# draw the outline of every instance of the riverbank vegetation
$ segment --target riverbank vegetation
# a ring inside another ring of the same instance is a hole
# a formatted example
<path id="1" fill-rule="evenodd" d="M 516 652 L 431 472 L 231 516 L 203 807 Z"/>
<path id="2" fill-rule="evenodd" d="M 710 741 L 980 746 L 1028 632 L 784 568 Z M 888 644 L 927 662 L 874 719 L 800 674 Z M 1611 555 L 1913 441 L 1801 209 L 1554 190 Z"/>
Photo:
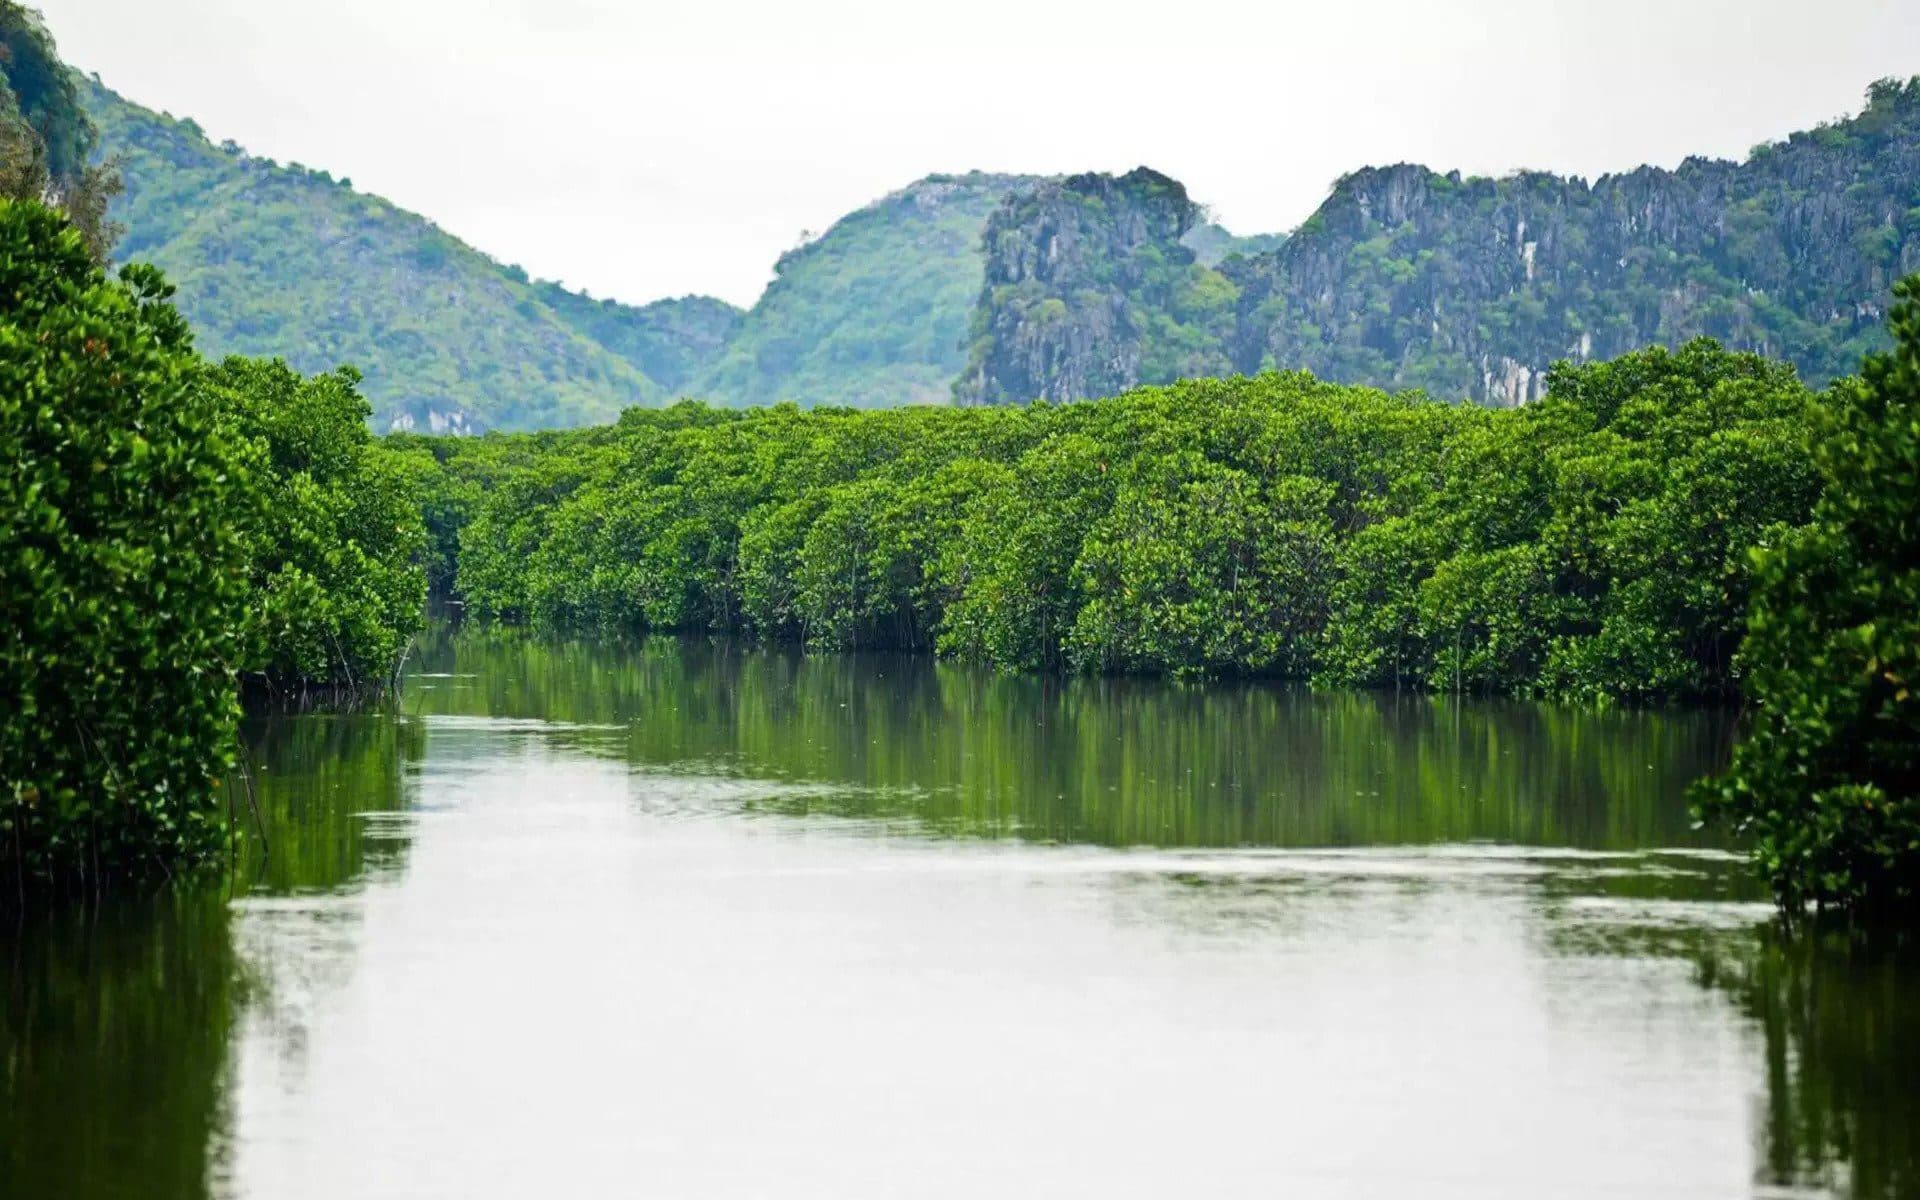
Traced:
<path id="1" fill-rule="evenodd" d="M 246 495 L 240 483 L 240 449 L 225 433 L 217 398 L 193 385 L 194 365 L 187 329 L 166 304 L 157 273 L 134 268 L 120 284 L 104 278 L 83 239 L 62 217 L 35 204 L 0 202 L 0 404 L 0 609 L 0 760 L 5 769 L 0 835 L 18 881 L 66 874 L 84 880 L 164 869 L 217 847 L 224 818 L 207 800 L 209 782 L 228 762 L 236 713 L 229 664 L 236 662 L 248 602 L 244 584 Z"/>
<path id="2" fill-rule="evenodd" d="M 425 535 L 414 478 L 405 460 L 373 440 L 350 372 L 304 380 L 279 363 L 203 363 L 158 271 L 135 265 L 109 280 L 88 240 L 66 217 L 38 203 L 0 200 L 0 458 L 0 677 L 0 840 L 21 893 L 28 881 L 88 884 L 172 871 L 217 855 L 229 834 L 218 782 L 232 765 L 243 680 L 274 694 L 385 683 L 422 615 L 426 578 L 418 560 Z"/>
<path id="3" fill-rule="evenodd" d="M 1754 840 L 1755 860 L 1786 907 L 1832 906 L 1850 909 L 1910 909 L 1920 897 L 1920 277 L 1903 282 L 1892 318 L 1895 350 L 1868 359 L 1861 379 L 1842 381 L 1818 415 L 1814 459 L 1824 484 L 1812 521 L 1758 554 L 1758 573 L 1744 654 L 1755 718 L 1726 778 L 1702 789 L 1705 810 Z"/>
<path id="4" fill-rule="evenodd" d="M 819 646 L 927 649 L 1008 668 L 1277 676 L 1323 682 L 1584 697 L 1719 696 L 1735 690 L 1752 549 L 1809 518 L 1819 484 L 1802 433 L 1821 402 L 1787 367 L 1702 342 L 1559 371 L 1544 403 L 1502 412 L 1319 382 L 1302 373 L 1187 382 L 1090 402 L 1011 409 L 799 410 L 783 406 L 736 415 L 685 404 L 660 412 L 631 411 L 610 430 L 433 444 L 440 494 L 461 499 L 455 586 L 475 613 L 565 628 L 734 632 Z"/>
<path id="5" fill-rule="evenodd" d="M 1703 341 L 1555 370 L 1544 400 L 1515 410 L 1491 410 L 1320 382 L 1303 373 L 1186 382 L 1095 401 L 1014 409 L 722 412 L 694 404 L 627 413 L 616 427 L 537 436 L 408 442 L 432 496 L 433 575 L 483 617 L 553 628 L 726 633 L 832 649 L 884 647 L 928 651 L 1017 670 L 1264 676 L 1310 682 L 1604 700 L 1749 698 L 1755 731 L 1725 782 L 1702 786 L 1702 814 L 1754 837 L 1754 860 L 1785 906 L 1876 910 L 1909 905 L 1920 870 L 1920 724 L 1912 694 L 1920 636 L 1914 399 L 1920 388 L 1920 325 L 1910 284 L 1892 323 L 1899 350 L 1823 393 L 1805 388 L 1790 367 Z"/>
<path id="6" fill-rule="evenodd" d="M 542 434 L 376 440 L 351 367 L 309 377 L 278 361 L 203 361 L 159 271 L 140 265 L 105 274 L 111 170 L 92 165 L 92 133 L 71 89 L 41 28 L 0 3 L 9 79 L 0 136 L 0 448 L 13 468 L 0 491 L 0 666 L 8 679 L 0 723 L 0 831 L 20 881 L 158 873 L 215 855 L 230 834 L 217 783 L 232 765 L 241 692 L 275 703 L 380 690 L 396 676 L 432 586 L 484 618 L 598 632 L 716 632 L 827 649 L 921 650 L 1010 670 L 1263 677 L 1336 685 L 1610 700 L 1750 698 L 1755 731 L 1725 780 L 1702 790 L 1702 812 L 1748 832 L 1783 904 L 1875 908 L 1910 904 L 1920 866 L 1920 722 L 1911 693 L 1920 651 L 1915 395 L 1920 393 L 1920 285 L 1907 285 L 1892 324 L 1898 350 L 1821 393 L 1805 387 L 1790 366 L 1703 340 L 1555 369 L 1539 402 L 1503 411 L 1320 381 L 1303 372 L 1192 380 L 1084 402 L 976 409 L 630 409 L 612 426 Z"/>

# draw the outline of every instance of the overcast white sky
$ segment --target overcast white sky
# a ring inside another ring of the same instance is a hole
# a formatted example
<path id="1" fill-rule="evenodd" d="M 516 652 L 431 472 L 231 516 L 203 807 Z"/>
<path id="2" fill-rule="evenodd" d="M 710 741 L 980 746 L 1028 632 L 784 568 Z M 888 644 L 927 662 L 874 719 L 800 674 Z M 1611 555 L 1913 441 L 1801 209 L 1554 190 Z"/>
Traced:
<path id="1" fill-rule="evenodd" d="M 980 169 L 1048 173 L 1148 165 L 1177 177 L 1237 233 L 1291 228 L 1310 213 L 1336 176 L 1362 165 L 1406 161 L 1493 175 L 1521 166 L 1592 175 L 1645 162 L 1672 165 L 1691 152 L 1740 157 L 1753 143 L 1857 109 L 1868 81 L 1920 72 L 1920 0 L 1200 0 L 1057 3 L 1046 0 L 681 0 L 38 0 L 66 58 L 137 102 L 198 120 L 216 140 L 233 138 L 254 153 L 323 168 L 430 217 L 470 243 L 539 275 L 630 302 L 700 291 L 751 304 L 780 252 L 864 203 L 929 172 Z"/>

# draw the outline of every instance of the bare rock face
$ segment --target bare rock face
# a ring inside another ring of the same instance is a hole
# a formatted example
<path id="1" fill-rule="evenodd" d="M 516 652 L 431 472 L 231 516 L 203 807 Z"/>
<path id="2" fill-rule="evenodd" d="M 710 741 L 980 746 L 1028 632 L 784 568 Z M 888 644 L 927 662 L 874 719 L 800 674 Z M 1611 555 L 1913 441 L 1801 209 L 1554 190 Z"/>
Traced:
<path id="1" fill-rule="evenodd" d="M 1318 211 L 1282 243 L 1247 255 L 1214 248 L 1203 266 L 1182 242 L 1198 217 L 1180 184 L 1142 168 L 1124 177 L 1077 176 L 1007 200 L 986 229 L 987 277 L 975 315 L 972 357 L 954 392 L 963 404 L 1086 397 L 1186 375 L 1305 368 L 1324 378 L 1506 406 L 1543 396 L 1553 362 L 1612 357 L 1652 343 L 1674 345 L 1699 336 L 1789 360 L 1815 384 L 1849 373 L 1880 340 L 1892 282 L 1920 268 L 1920 80 L 1876 84 L 1861 115 L 1757 148 L 1745 163 L 1691 159 L 1672 172 L 1648 167 L 1590 182 L 1525 171 L 1498 180 L 1445 175 L 1407 164 L 1361 170 L 1341 180 Z"/>
<path id="2" fill-rule="evenodd" d="M 976 312 L 971 360 L 954 389 L 958 402 L 974 404 L 1073 399 L 1108 394 L 1153 380 L 1143 373 L 1151 332 L 1150 314 L 1173 303 L 1198 267 L 1193 252 L 1180 243 L 1200 214 L 1180 183 L 1143 167 L 1120 177 L 1091 173 L 1049 182 L 1004 200 L 985 229 L 986 277 Z"/>
<path id="3" fill-rule="evenodd" d="M 1614 356 L 1645 345 L 1712 336 L 1729 345 L 1787 358 L 1815 383 L 1849 372 L 1878 341 L 1890 285 L 1920 265 L 1920 82 L 1876 84 L 1862 115 L 1759 148 L 1742 164 L 1693 158 L 1674 171 L 1644 168 L 1592 182 L 1527 172 L 1497 180 L 1460 178 L 1406 165 L 1361 171 L 1342 180 L 1318 213 L 1276 252 L 1225 266 L 1240 292 L 1230 350 L 1236 370 L 1302 366 L 1330 378 L 1514 405 L 1540 396 L 1552 362 Z"/>

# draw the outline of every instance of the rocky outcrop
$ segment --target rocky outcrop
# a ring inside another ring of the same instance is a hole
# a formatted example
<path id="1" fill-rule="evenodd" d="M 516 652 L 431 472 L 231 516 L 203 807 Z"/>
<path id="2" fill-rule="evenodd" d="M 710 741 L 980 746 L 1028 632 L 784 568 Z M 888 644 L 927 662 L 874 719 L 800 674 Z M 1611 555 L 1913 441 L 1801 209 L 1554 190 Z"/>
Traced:
<path id="1" fill-rule="evenodd" d="M 1236 370 L 1303 366 L 1329 378 L 1512 404 L 1541 396 L 1552 362 L 1613 356 L 1650 343 L 1676 344 L 1699 335 L 1788 359 L 1815 382 L 1849 372 L 1878 340 L 1891 283 L 1920 265 L 1920 84 L 1877 84 L 1862 115 L 1757 149 L 1745 163 L 1693 159 L 1673 171 L 1645 168 L 1593 182 L 1528 172 L 1501 179 L 1464 179 L 1407 165 L 1361 171 L 1342 180 L 1320 210 L 1277 252 L 1225 265 L 1240 293 L 1230 347 Z"/>
<path id="2" fill-rule="evenodd" d="M 1008 197 L 989 220 L 984 236 L 986 267 L 967 369 L 953 388 L 960 404 L 1061 400 L 1108 394 L 1156 379 L 1156 351 L 1165 340 L 1155 322 L 1177 314 L 1204 269 L 1182 241 L 1200 214 L 1180 183 L 1143 167 L 1121 177 L 1089 173 L 1047 183 Z M 1224 350 L 1210 331 L 1213 347 L 1207 365 L 1226 366 Z"/>
<path id="3" fill-rule="evenodd" d="M 1693 158 L 1672 171 L 1644 168 L 1594 181 L 1524 171 L 1498 180 L 1444 175 L 1411 164 L 1365 169 L 1340 180 L 1319 210 L 1279 246 L 1254 254 L 1218 252 L 1217 273 L 1178 244 L 1195 216 L 1180 184 L 1142 169 L 1126 177 L 1080 176 L 1003 205 L 987 230 L 987 280 L 976 315 L 974 354 L 955 391 L 963 402 L 997 402 L 1095 395 L 1179 375 L 1303 367 L 1324 378 L 1506 405 L 1539 398 L 1555 361 L 1611 357 L 1650 343 L 1676 344 L 1700 335 L 1792 361 L 1814 383 L 1850 372 L 1880 340 L 1892 282 L 1920 268 L 1920 81 L 1875 84 L 1862 114 L 1758 148 L 1742 163 Z"/>

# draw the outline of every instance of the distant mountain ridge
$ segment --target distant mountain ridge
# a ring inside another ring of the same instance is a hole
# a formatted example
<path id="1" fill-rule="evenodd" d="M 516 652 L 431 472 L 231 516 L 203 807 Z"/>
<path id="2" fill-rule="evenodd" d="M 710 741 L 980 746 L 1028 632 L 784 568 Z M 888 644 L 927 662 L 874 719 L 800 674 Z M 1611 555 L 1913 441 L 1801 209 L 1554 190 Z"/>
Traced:
<path id="1" fill-rule="evenodd" d="M 150 112 L 89 80 L 85 100 L 106 154 L 119 157 L 127 192 L 111 211 L 128 229 L 115 257 L 153 262 L 167 273 L 204 352 L 280 356 L 307 373 L 349 362 L 363 371 L 376 427 L 461 432 L 609 421 L 626 405 L 664 403 L 669 393 L 632 362 L 587 335 L 547 303 L 523 273 L 495 262 L 418 216 L 320 172 L 251 157 L 232 144 L 215 146 L 195 123 Z"/>
<path id="2" fill-rule="evenodd" d="M 985 275 L 980 239 L 989 216 L 1008 198 L 1036 186 L 1035 177 L 979 173 L 928 176 L 845 217 L 820 236 L 780 257 L 773 280 L 715 363 L 695 379 L 692 393 L 730 404 L 764 404 L 783 401 L 868 407 L 947 402 L 953 379 L 966 364 L 967 327 Z"/>
<path id="3" fill-rule="evenodd" d="M 1760 146 L 1742 163 L 1693 157 L 1673 171 L 1645 167 L 1592 182 L 1527 172 L 1499 180 L 1467 179 L 1404 165 L 1349 175 L 1286 247 L 1227 272 L 1243 288 L 1231 352 L 1240 371 L 1276 362 L 1497 403 L 1518 403 L 1544 394 L 1546 367 L 1556 359 L 1610 358 L 1647 344 L 1674 344 L 1702 335 L 1794 362 L 1804 377 L 1820 383 L 1856 369 L 1864 351 L 1881 346 L 1891 284 L 1920 265 L 1920 81 L 1875 84 L 1861 114 Z"/>
<path id="4" fill-rule="evenodd" d="M 1920 79 L 1874 84 L 1862 113 L 1757 148 L 1744 163 L 1691 158 L 1674 172 L 1647 167 L 1593 182 L 1528 171 L 1497 180 L 1441 174 L 1413 165 L 1365 169 L 1341 179 L 1314 215 L 1278 246 L 1208 267 L 1183 241 L 1199 213 L 1177 184 L 1151 172 L 1076 177 L 1023 202 L 1007 201 L 991 220 L 972 367 L 955 388 L 962 403 L 1075 399 L 1192 374 L 1303 367 L 1326 379 L 1509 405 L 1540 397 L 1553 361 L 1612 357 L 1647 344 L 1673 345 L 1700 335 L 1788 360 L 1816 384 L 1853 370 L 1864 352 L 1884 344 L 1883 319 L 1892 283 L 1920 268 Z"/>
<path id="5" fill-rule="evenodd" d="M 590 298 L 493 260 L 418 216 L 322 172 L 253 157 L 231 143 L 215 146 L 194 122 L 151 112 L 90 79 L 83 90 L 105 154 L 120 156 L 127 190 L 113 214 L 130 229 L 116 257 L 150 261 L 166 270 L 206 352 L 283 356 L 306 372 L 349 361 L 363 370 L 377 428 L 445 432 L 540 428 L 609 421 L 626 405 L 657 405 L 688 394 L 730 406 L 793 401 L 870 407 L 948 401 L 952 380 L 965 365 L 967 328 L 984 273 L 979 233 L 1005 196 L 1034 182 L 1031 177 L 980 173 L 927 177 L 857 211 L 781 257 L 767 291 L 748 312 L 709 297 L 691 296 L 638 306 Z"/>
<path id="6" fill-rule="evenodd" d="M 82 90 L 106 152 L 122 156 L 128 193 L 112 214 L 130 228 L 117 256 L 153 261 L 169 273 L 206 352 L 281 355 L 308 372 L 347 362 L 363 369 L 378 428 L 464 432 L 607 422 L 621 409 L 692 395 L 721 404 L 1009 403 L 1080 398 L 1188 376 L 1302 367 L 1329 379 L 1509 405 L 1539 396 L 1553 360 L 1598 358 L 1703 334 L 1790 360 L 1815 383 L 1846 371 L 1879 342 L 1890 283 L 1920 266 L 1920 81 L 1876 83 L 1861 114 L 1760 147 L 1743 163 L 1691 159 L 1673 172 L 1648 167 L 1589 183 L 1531 171 L 1487 180 L 1402 164 L 1353 172 L 1293 234 L 1238 238 L 1211 222 L 1178 181 L 1143 168 L 1122 176 L 934 175 L 873 202 L 780 258 L 772 283 L 749 311 L 698 295 L 637 306 L 586 297 L 493 260 L 417 216 L 322 173 L 213 145 L 193 122 L 149 112 L 91 80 Z"/>

